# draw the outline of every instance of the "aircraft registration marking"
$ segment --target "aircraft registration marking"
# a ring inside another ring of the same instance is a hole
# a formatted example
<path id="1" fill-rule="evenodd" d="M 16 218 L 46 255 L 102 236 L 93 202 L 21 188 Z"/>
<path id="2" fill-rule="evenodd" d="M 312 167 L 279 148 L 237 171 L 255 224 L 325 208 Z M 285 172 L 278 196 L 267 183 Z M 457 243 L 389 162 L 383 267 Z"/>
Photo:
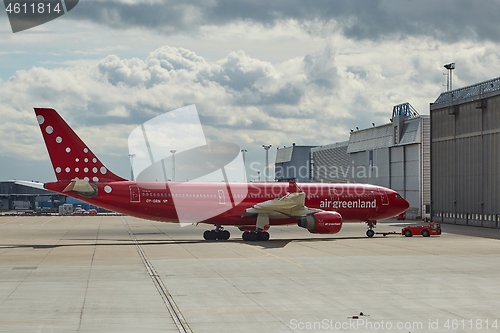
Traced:
<path id="1" fill-rule="evenodd" d="M 145 202 L 148 203 L 159 204 L 163 202 L 163 203 L 167 203 L 169 201 L 166 199 L 162 200 L 158 199 L 146 199 Z"/>

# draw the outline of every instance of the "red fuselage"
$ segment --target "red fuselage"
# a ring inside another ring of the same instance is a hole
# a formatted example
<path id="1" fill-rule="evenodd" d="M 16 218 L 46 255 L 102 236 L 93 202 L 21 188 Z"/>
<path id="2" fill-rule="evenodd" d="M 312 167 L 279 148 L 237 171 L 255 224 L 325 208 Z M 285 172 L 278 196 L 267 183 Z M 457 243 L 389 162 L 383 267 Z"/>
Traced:
<path id="1" fill-rule="evenodd" d="M 95 183 L 98 189 L 97 194 L 90 199 L 71 191 L 63 192 L 69 182 L 59 181 L 44 184 L 46 189 L 73 197 L 96 206 L 140 218 L 166 222 L 190 221 L 192 223 L 202 222 L 212 224 L 241 226 L 255 226 L 256 216 L 243 216 L 247 209 L 262 202 L 285 196 L 289 190 L 289 183 L 237 183 L 155 182 L 138 183 L 133 181 L 120 181 L 105 183 Z M 343 222 L 363 222 L 380 220 L 392 217 L 409 208 L 409 203 L 393 190 L 377 186 L 364 184 L 299 183 L 300 190 L 306 193 L 305 207 L 338 212 L 342 217 Z M 290 216 L 275 216 L 270 218 L 269 225 L 297 224 L 297 218 Z"/>

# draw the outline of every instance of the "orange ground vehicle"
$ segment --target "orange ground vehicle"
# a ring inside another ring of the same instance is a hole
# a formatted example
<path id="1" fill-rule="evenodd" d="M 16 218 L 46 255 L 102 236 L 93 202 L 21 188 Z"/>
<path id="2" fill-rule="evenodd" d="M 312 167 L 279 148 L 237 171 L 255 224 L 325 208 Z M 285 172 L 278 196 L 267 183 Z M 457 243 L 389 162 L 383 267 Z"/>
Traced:
<path id="1" fill-rule="evenodd" d="M 377 232 L 374 234 L 379 234 L 384 236 L 391 235 L 403 235 L 407 237 L 411 237 L 414 235 L 421 235 L 424 237 L 428 237 L 432 235 L 441 235 L 441 228 L 439 223 L 435 222 L 430 222 L 426 225 L 412 225 L 402 228 L 401 232 L 392 231 L 386 232 Z"/>
<path id="2" fill-rule="evenodd" d="M 411 237 L 414 235 L 421 235 L 424 237 L 428 237 L 432 235 L 441 235 L 441 228 L 439 223 L 435 222 L 430 222 L 426 225 L 415 225 L 404 227 L 400 233 L 407 237 Z"/>

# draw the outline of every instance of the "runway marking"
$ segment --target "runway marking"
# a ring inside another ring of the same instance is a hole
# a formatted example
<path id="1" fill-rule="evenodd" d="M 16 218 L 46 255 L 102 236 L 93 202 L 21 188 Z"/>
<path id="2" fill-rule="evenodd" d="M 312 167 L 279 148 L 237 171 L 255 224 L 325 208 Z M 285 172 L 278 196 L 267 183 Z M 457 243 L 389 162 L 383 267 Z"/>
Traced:
<path id="1" fill-rule="evenodd" d="M 271 253 L 262 249 L 260 249 L 252 245 L 244 243 L 241 243 L 249 247 L 264 253 L 268 256 L 272 256 L 273 257 L 284 261 L 290 263 L 299 267 L 302 267 L 302 265 L 289 259 L 281 257 L 277 255 Z"/>
<path id="2" fill-rule="evenodd" d="M 52 217 L 52 218 L 48 220 L 42 224 L 41 223 L 42 226 L 51 221 L 55 219 L 57 217 Z"/>
<path id="3" fill-rule="evenodd" d="M 128 232 L 130 237 L 133 241 L 140 256 L 151 278 L 164 302 L 176 326 L 180 333 L 193 333 L 189 326 L 186 320 L 183 316 L 173 298 L 169 292 L 152 264 L 148 259 L 145 253 L 136 238 L 133 232 L 124 217 L 120 217 L 123 225 L 124 225 Z"/>

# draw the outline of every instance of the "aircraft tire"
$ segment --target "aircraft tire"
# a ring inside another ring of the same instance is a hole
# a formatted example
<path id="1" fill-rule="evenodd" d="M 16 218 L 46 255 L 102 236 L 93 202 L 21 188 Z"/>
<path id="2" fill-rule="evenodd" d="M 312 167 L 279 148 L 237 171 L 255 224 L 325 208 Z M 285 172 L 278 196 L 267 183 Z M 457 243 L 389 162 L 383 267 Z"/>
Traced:
<path id="1" fill-rule="evenodd" d="M 367 237 L 371 237 L 370 238 L 374 236 L 375 234 L 375 233 L 372 229 L 368 229 L 366 233 Z"/>
<path id="2" fill-rule="evenodd" d="M 244 231 L 246 232 L 243 232 L 242 236 L 242 240 L 244 241 L 248 241 L 249 239 L 249 235 L 248 237 L 249 232 L 248 231 Z"/>
<path id="3" fill-rule="evenodd" d="M 256 232 L 249 232 L 248 235 L 248 241 L 256 241 L 258 238 L 258 236 Z"/>
<path id="4" fill-rule="evenodd" d="M 230 232 L 226 230 L 223 230 L 219 232 L 218 239 L 223 240 L 228 240 L 230 237 Z"/>
<path id="5" fill-rule="evenodd" d="M 218 235 L 217 231 L 215 230 L 210 230 L 209 233 L 210 237 L 209 235 L 209 240 L 216 240 Z"/>
<path id="6" fill-rule="evenodd" d="M 206 230 L 205 232 L 204 230 L 203 236 L 205 240 L 210 240 L 210 230 Z"/>
<path id="7" fill-rule="evenodd" d="M 259 241 L 268 241 L 270 237 L 269 233 L 265 231 L 257 233 L 257 237 Z"/>

